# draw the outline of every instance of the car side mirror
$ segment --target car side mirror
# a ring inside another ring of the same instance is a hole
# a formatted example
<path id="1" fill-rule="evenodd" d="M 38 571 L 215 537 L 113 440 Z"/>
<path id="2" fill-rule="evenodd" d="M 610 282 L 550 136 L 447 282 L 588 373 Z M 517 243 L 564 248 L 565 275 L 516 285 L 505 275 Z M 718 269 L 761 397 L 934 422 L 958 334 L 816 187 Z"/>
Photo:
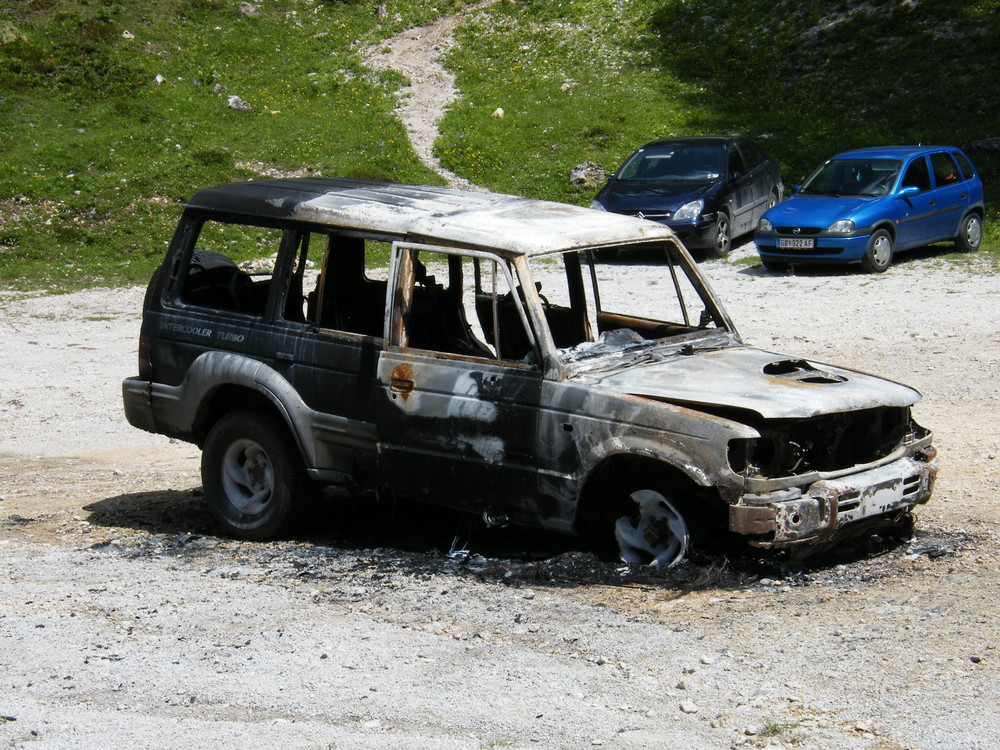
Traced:
<path id="1" fill-rule="evenodd" d="M 734 171 L 730 176 L 731 182 L 735 183 L 739 181 L 743 177 L 743 173 L 738 171 Z"/>
<path id="2" fill-rule="evenodd" d="M 797 184 L 792 186 L 791 190 L 791 194 L 794 195 L 800 192 L 802 186 L 801 184 Z"/>
<path id="3" fill-rule="evenodd" d="M 912 186 L 904 186 L 896 195 L 897 198 L 904 199 L 908 199 L 921 193 L 919 187 L 910 185 Z"/>

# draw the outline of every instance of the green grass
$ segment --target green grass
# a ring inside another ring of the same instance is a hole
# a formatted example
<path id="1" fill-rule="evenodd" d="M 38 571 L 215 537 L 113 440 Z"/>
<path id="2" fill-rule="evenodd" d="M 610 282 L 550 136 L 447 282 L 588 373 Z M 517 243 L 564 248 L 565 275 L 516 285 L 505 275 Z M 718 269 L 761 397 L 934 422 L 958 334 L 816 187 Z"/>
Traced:
<path id="1" fill-rule="evenodd" d="M 11 287 L 72 286 L 145 280 L 163 253 L 183 201 L 202 186 L 255 177 L 253 165 L 285 169 L 307 168 L 325 174 L 440 183 L 440 179 L 416 160 L 401 124 L 391 115 L 400 78 L 392 73 L 373 73 L 360 65 L 359 47 L 462 6 L 458 3 L 441 3 L 436 12 L 418 0 L 393 2 L 393 14 L 382 21 L 365 2 L 273 0 L 259 5 L 259 16 L 243 15 L 238 4 L 216 0 L 162 0 L 156 3 L 118 3 L 107 0 L 28 0 L 0 12 L 0 78 L 0 281 Z M 232 94 L 254 107 L 241 112 L 226 105 Z"/>
<path id="2" fill-rule="evenodd" d="M 469 4 L 471 0 L 391 0 L 383 18 L 369 0 L 271 0 L 247 16 L 230 0 L 20 0 L 0 7 L 0 284 L 12 288 L 60 288 L 145 281 L 162 255 L 183 201 L 203 185 L 254 178 L 262 167 L 440 184 L 441 180 L 417 160 L 393 111 L 399 76 L 362 67 L 360 48 Z M 568 173 L 579 161 L 596 160 L 612 171 L 635 147 L 659 135 L 738 132 L 758 139 L 781 163 L 789 186 L 824 158 L 845 148 L 874 143 L 932 141 L 965 146 L 985 177 L 988 205 L 984 254 L 1000 259 L 1000 151 L 981 145 L 1000 119 L 1000 65 L 992 43 L 1000 34 L 1000 0 L 942 0 L 914 5 L 747 0 L 738 10 L 720 0 L 517 0 L 500 0 L 463 28 L 448 59 L 463 95 L 443 120 L 437 151 L 446 168 L 491 189 L 586 205 L 595 192 L 569 186 Z M 229 109 L 230 94 L 245 100 L 253 111 Z"/>

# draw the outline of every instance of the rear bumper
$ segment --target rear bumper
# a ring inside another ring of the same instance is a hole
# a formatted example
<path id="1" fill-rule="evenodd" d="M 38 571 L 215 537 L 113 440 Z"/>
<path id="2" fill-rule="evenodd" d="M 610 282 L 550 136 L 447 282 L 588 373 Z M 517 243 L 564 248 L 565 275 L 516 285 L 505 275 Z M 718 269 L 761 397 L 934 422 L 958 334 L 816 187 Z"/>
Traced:
<path id="1" fill-rule="evenodd" d="M 127 420 L 134 427 L 150 432 L 157 432 L 153 413 L 151 395 L 151 382 L 134 376 L 124 380 L 122 386 L 124 411 Z"/>
<path id="2" fill-rule="evenodd" d="M 882 517 L 888 517 L 926 502 L 931 495 L 938 470 L 937 451 L 930 445 L 915 456 L 902 458 L 886 465 L 837 479 L 817 481 L 806 487 L 745 496 L 729 508 L 729 530 L 744 537 L 754 546 L 773 548 L 826 540 L 857 524 Z"/>

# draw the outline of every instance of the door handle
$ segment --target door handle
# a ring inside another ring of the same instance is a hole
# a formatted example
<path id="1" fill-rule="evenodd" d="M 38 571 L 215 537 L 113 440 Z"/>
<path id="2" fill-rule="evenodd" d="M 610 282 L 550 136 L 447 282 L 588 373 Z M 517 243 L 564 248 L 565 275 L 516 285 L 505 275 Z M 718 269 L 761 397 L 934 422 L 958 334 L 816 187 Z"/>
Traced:
<path id="1" fill-rule="evenodd" d="M 390 388 L 393 393 L 402 395 L 411 393 L 414 388 L 414 381 L 410 379 L 400 378 L 393 377 L 390 382 Z"/>

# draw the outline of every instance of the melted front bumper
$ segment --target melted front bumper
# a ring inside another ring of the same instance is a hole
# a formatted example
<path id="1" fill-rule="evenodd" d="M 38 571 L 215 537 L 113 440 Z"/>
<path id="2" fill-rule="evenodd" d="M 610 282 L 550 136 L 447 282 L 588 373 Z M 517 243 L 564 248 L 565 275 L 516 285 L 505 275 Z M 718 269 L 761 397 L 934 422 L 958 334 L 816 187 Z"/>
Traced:
<path id="1" fill-rule="evenodd" d="M 806 487 L 744 496 L 729 508 L 729 527 L 732 532 L 746 537 L 751 545 L 763 547 L 784 547 L 806 542 L 814 542 L 831 538 L 843 529 L 865 520 L 887 517 L 926 502 L 931 494 L 938 469 L 935 448 L 928 446 L 912 457 L 906 457 L 885 465 L 836 479 L 817 481 Z"/>

